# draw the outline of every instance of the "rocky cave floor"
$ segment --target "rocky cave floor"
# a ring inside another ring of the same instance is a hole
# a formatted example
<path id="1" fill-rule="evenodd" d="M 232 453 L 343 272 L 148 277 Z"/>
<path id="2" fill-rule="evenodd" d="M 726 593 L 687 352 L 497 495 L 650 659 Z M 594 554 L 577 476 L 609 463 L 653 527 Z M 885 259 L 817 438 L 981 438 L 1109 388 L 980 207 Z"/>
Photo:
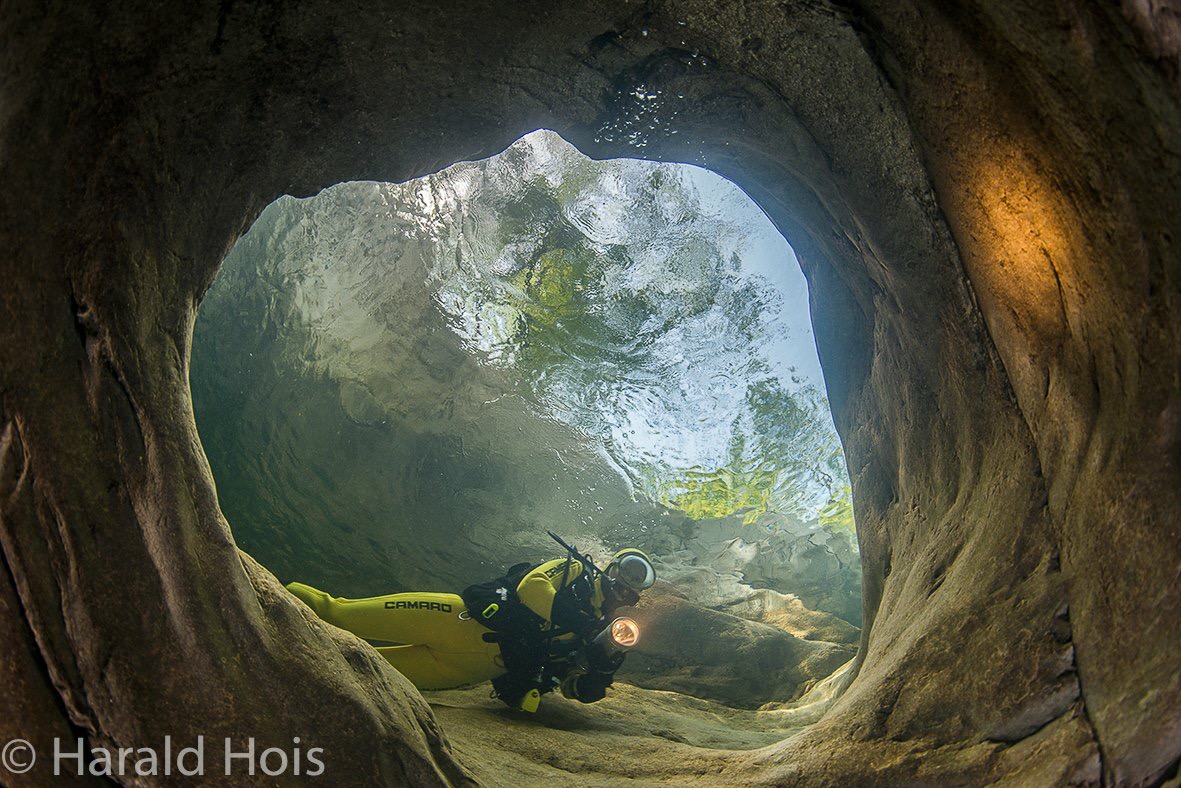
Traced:
<path id="1" fill-rule="evenodd" d="M 488 685 L 423 693 L 439 720 L 457 756 L 482 784 L 490 786 L 605 786 L 633 782 L 641 784 L 696 784 L 710 779 L 741 753 L 783 741 L 816 721 L 828 707 L 849 663 L 790 704 L 770 704 L 758 710 L 745 710 L 675 692 L 647 689 L 617 681 L 602 701 L 590 705 L 568 700 L 557 693 L 546 696 L 535 715 L 511 710 L 489 695 Z"/>

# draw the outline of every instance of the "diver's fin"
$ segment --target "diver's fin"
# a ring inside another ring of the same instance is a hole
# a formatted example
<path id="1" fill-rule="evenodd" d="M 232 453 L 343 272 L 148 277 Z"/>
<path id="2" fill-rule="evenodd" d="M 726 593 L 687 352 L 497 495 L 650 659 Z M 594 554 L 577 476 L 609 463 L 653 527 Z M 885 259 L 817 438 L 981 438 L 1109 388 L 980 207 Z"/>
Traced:
<path id="1" fill-rule="evenodd" d="M 530 689 L 523 697 L 518 707 L 520 710 L 532 713 L 537 711 L 540 703 L 541 695 L 538 689 Z"/>
<path id="2" fill-rule="evenodd" d="M 285 586 L 287 590 L 307 605 L 321 618 L 327 619 L 331 597 L 325 592 L 302 583 L 292 582 Z"/>

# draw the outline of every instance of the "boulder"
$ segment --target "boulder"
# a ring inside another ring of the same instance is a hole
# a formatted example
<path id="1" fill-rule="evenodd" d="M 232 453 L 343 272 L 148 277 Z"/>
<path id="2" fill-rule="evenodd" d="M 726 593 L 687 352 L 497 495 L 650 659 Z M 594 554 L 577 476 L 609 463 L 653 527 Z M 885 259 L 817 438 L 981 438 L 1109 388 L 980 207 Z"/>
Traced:
<path id="1" fill-rule="evenodd" d="M 805 640 L 777 628 L 695 605 L 666 584 L 657 584 L 633 611 L 642 633 L 640 643 L 626 659 L 618 677 L 642 687 L 669 690 L 742 708 L 756 708 L 768 703 L 795 700 L 812 684 L 829 676 L 857 653 L 854 646 Z"/>

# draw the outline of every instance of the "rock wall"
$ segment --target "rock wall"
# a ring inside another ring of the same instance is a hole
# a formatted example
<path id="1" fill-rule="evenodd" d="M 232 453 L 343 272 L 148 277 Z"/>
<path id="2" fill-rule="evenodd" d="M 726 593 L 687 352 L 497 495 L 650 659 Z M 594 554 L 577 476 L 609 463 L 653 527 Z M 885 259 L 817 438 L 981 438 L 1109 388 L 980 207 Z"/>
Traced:
<path id="1" fill-rule="evenodd" d="M 187 377 L 191 328 L 198 301 L 232 242 L 271 199 L 351 179 L 402 180 L 501 149 L 525 132 L 547 125 L 593 156 L 630 155 L 701 163 L 734 180 L 758 201 L 794 245 L 811 283 L 814 322 L 829 394 L 853 476 L 864 568 L 864 627 L 857 676 L 825 719 L 799 737 L 726 764 L 723 779 L 785 783 L 1146 782 L 1175 779 L 1181 750 L 1181 582 L 1181 380 L 1178 260 L 1180 117 L 1170 5 L 1003 2 L 712 3 L 689 1 L 416 5 L 366 11 L 336 3 L 52 6 L 21 0 L 5 5 L 0 30 L 0 249 L 0 526 L 4 704 L 29 714 L 0 723 L 3 736 L 74 730 L 100 744 L 134 746 L 159 736 L 244 731 L 281 741 L 316 730 L 340 784 L 466 781 L 419 695 L 355 639 L 337 637 L 302 613 L 268 574 L 235 549 L 193 426 Z"/>

